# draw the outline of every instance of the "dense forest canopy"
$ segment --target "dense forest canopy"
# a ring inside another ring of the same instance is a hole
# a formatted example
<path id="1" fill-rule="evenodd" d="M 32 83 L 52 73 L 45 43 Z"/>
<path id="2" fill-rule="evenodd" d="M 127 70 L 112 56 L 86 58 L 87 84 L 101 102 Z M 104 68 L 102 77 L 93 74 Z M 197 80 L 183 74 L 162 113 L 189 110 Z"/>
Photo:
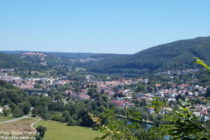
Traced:
<path id="1" fill-rule="evenodd" d="M 0 53 L 0 68 L 24 68 L 31 67 L 29 68 L 36 67 L 37 65 L 31 62 L 26 60 L 22 60 L 21 58 L 16 55 L 11 55 L 3 53 Z"/>
<path id="2" fill-rule="evenodd" d="M 132 55 L 125 57 L 121 57 L 114 59 L 107 59 L 93 63 L 92 66 L 89 66 L 89 70 L 91 71 L 103 73 L 142 73 L 152 71 L 170 70 L 173 69 L 184 69 L 197 67 L 196 65 L 192 65 L 193 57 L 197 57 L 203 59 L 206 63 L 210 63 L 210 37 L 201 37 L 197 38 L 188 40 L 182 40 L 166 44 L 153 47 L 139 52 L 133 55 Z"/>

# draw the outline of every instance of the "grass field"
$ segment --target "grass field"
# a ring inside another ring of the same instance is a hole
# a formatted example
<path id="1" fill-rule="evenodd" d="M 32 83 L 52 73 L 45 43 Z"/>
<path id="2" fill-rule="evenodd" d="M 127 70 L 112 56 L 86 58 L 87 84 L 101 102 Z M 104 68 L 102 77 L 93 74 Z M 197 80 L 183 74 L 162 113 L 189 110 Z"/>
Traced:
<path id="1" fill-rule="evenodd" d="M 9 116 L 4 117 L 6 116 L 0 115 L 0 122 L 13 119 L 15 118 L 11 115 Z"/>
<path id="2" fill-rule="evenodd" d="M 93 130 L 89 128 L 82 127 L 76 126 L 68 126 L 64 123 L 60 123 L 55 121 L 51 121 L 41 120 L 34 126 L 37 127 L 40 125 L 45 126 L 47 129 L 47 131 L 45 135 L 44 140 L 93 140 L 95 137 L 100 136 L 101 136 L 101 133 Z"/>

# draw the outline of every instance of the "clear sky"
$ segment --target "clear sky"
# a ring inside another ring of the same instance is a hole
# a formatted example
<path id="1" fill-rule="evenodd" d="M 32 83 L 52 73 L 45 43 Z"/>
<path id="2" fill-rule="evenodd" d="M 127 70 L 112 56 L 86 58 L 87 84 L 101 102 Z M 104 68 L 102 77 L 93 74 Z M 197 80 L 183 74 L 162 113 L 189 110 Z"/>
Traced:
<path id="1" fill-rule="evenodd" d="M 20 50 L 43 51 L 76 52 L 116 53 L 127 53 L 131 54 L 150 47 L 164 43 L 184 39 L 194 38 L 200 36 L 210 36 L 210 0 L 0 0 L 0 50 Z"/>

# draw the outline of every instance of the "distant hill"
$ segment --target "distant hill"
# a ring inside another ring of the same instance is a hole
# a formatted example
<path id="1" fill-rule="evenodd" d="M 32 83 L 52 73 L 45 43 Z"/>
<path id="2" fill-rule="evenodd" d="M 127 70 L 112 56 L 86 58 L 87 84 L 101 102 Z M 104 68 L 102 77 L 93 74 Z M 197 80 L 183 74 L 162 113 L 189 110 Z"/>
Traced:
<path id="1" fill-rule="evenodd" d="M 131 74 L 144 74 L 150 72 L 157 72 L 169 70 L 174 69 L 182 69 L 195 68 L 200 67 L 193 63 L 193 57 L 198 57 L 204 60 L 210 65 L 210 37 L 198 37 L 198 38 L 186 40 L 182 40 L 170 43 L 157 46 L 144 50 L 132 55 L 112 54 L 83 53 L 73 53 L 51 52 L 33 52 L 36 53 L 41 53 L 46 54 L 46 57 L 42 56 L 25 56 L 23 57 L 22 53 L 26 53 L 29 51 L 2 51 L 5 53 L 0 53 L 0 67 L 15 68 L 13 67 L 26 68 L 39 68 L 41 64 L 45 65 L 49 68 L 53 68 L 58 65 L 76 67 L 85 67 L 89 72 L 106 73 Z"/>
<path id="2" fill-rule="evenodd" d="M 0 67 L 12 68 L 17 67 L 27 68 L 32 68 L 35 66 L 36 69 L 40 69 L 40 67 L 45 68 L 43 67 L 50 69 L 57 67 L 62 68 L 60 67 L 65 68 L 64 67 L 68 69 L 74 67 L 84 67 L 89 66 L 90 63 L 93 62 L 105 59 L 112 58 L 112 59 L 117 58 L 121 56 L 127 56 L 129 55 L 121 54 L 110 54 L 90 53 L 78 53 L 58 52 L 49 52 L 29 51 L 0 51 L 1 56 L 2 58 Z"/>
<path id="3" fill-rule="evenodd" d="M 90 58 L 99 59 L 103 59 L 112 57 L 127 56 L 129 55 L 125 54 L 116 54 L 100 53 L 79 53 L 63 52 L 52 52 L 36 51 L 0 51 L 0 52 L 8 54 L 21 54 L 30 52 L 37 53 L 42 53 L 53 56 L 64 57 L 71 59 L 85 59 Z"/>
<path id="4" fill-rule="evenodd" d="M 129 55 L 123 54 L 113 54 L 97 53 L 71 53 L 65 52 L 67 53 L 63 52 L 45 52 L 45 53 L 57 56 L 70 58 L 71 59 L 85 59 L 89 58 L 96 59 L 103 59 L 112 57 L 127 56 Z"/>
<path id="5" fill-rule="evenodd" d="M 198 38 L 186 40 L 182 40 L 170 43 L 157 46 L 141 51 L 133 55 L 120 57 L 113 59 L 107 59 L 93 63 L 89 65 L 88 69 L 93 72 L 106 73 L 142 73 L 156 71 L 160 71 L 174 69 L 184 69 L 198 67 L 197 65 L 193 63 L 193 57 L 198 57 L 204 60 L 208 63 L 210 63 L 210 37 L 198 37 Z"/>
<path id="6" fill-rule="evenodd" d="M 35 68 L 39 65 L 37 65 L 29 61 L 24 60 L 19 57 L 19 56 L 11 54 L 1 53 L 0 54 L 0 68 L 17 68 L 26 69 L 30 68 L 30 69 Z"/>

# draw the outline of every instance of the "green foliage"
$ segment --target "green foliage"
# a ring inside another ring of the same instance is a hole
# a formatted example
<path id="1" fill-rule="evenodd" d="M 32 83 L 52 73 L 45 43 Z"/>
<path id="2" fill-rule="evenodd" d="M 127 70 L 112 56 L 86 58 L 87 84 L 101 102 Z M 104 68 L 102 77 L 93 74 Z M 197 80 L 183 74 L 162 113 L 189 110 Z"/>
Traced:
<path id="1" fill-rule="evenodd" d="M 11 110 L 6 108 L 4 108 L 3 111 L 4 116 L 8 116 L 11 112 Z"/>
<path id="2" fill-rule="evenodd" d="M 152 101 L 151 100 L 151 105 L 148 106 L 154 108 L 155 113 L 158 114 L 159 114 L 161 110 L 165 107 L 166 107 L 166 102 L 161 101 L 159 97 L 154 97 Z"/>
<path id="3" fill-rule="evenodd" d="M 0 68 L 12 68 L 27 69 L 34 69 L 40 67 L 40 66 L 36 64 L 26 60 L 22 60 L 18 55 L 13 55 L 4 53 L 0 53 Z"/>
<path id="4" fill-rule="evenodd" d="M 117 115 L 114 109 L 107 109 L 102 115 L 102 117 L 103 119 L 101 119 L 92 115 L 91 116 L 91 117 L 96 124 L 98 125 L 100 130 L 104 132 L 104 135 L 101 137 L 96 139 L 104 139 L 109 138 L 115 140 L 137 140 L 138 138 L 138 137 L 137 133 L 132 130 L 138 130 L 138 131 L 142 130 L 141 127 L 140 123 L 138 121 L 142 120 L 142 117 L 140 113 L 135 110 L 128 110 L 127 115 L 121 118 L 118 114 Z M 105 125 L 101 122 L 105 117 L 107 122 Z M 131 123 L 127 120 L 133 120 L 133 122 Z M 124 118 L 125 117 L 125 119 L 121 119 Z"/>
<path id="5" fill-rule="evenodd" d="M 194 57 L 195 61 L 195 63 L 196 63 L 202 66 L 209 72 L 210 72 L 210 66 L 209 66 L 202 60 L 196 57 Z"/>
<path id="6" fill-rule="evenodd" d="M 30 112 L 31 106 L 29 102 L 24 102 L 19 105 L 22 109 L 24 114 L 26 115 Z"/>
<path id="7" fill-rule="evenodd" d="M 208 88 L 207 89 L 205 96 L 206 97 L 210 97 L 210 87 Z"/>
<path id="8" fill-rule="evenodd" d="M 0 87 L 8 89 L 14 89 L 15 87 L 13 85 L 1 80 L 0 81 Z"/>
<path id="9" fill-rule="evenodd" d="M 55 121 L 46 120 L 42 120 L 35 124 L 35 128 L 36 127 L 40 125 L 45 126 L 47 129 L 46 133 L 44 137 L 44 140 L 93 140 L 94 138 L 95 137 L 103 135 L 100 132 L 92 130 L 92 129 L 86 127 L 74 126 L 67 126 L 66 123 L 62 123 Z"/>
<path id="10" fill-rule="evenodd" d="M 114 109 L 106 111 L 103 115 L 104 118 L 108 119 L 107 124 L 101 124 L 102 118 L 92 116 L 93 121 L 98 125 L 100 129 L 104 134 L 100 139 L 110 138 L 114 140 L 159 140 L 164 139 L 165 136 L 170 136 L 170 139 L 177 140 L 207 140 L 209 137 L 209 130 L 208 125 L 204 123 L 197 117 L 193 113 L 189 108 L 190 104 L 188 100 L 184 101 L 180 100 L 180 105 L 172 112 L 166 114 L 162 114 L 162 116 L 159 120 L 159 125 L 154 125 L 146 131 L 142 128 L 139 122 L 143 121 L 141 113 L 136 110 L 132 110 L 128 111 L 128 116 L 122 119 L 116 113 Z M 156 114 L 159 114 L 160 108 L 163 108 L 165 106 L 165 102 L 162 101 L 158 98 L 154 98 L 152 105 L 154 106 L 158 106 L 158 109 L 156 110 Z M 129 123 L 128 119 L 133 120 Z"/>
<path id="11" fill-rule="evenodd" d="M 142 84 L 138 84 L 136 90 L 136 92 L 145 92 L 146 90 L 144 85 Z"/>
<path id="12" fill-rule="evenodd" d="M 102 73 L 123 73 L 124 75 L 127 73 L 135 75 L 136 73 L 139 74 L 147 73 L 153 71 L 162 71 L 176 69 L 181 69 L 196 68 L 196 65 L 192 65 L 192 57 L 198 57 L 206 60 L 207 64 L 208 63 L 210 62 L 210 54 L 209 56 L 210 48 L 210 37 L 199 37 L 201 38 L 197 38 L 188 40 L 182 40 L 154 47 L 141 51 L 140 52 L 133 55 L 128 56 L 120 57 L 113 59 L 112 58 L 99 61 L 87 67 L 90 71 Z"/>
<path id="13" fill-rule="evenodd" d="M 58 91 L 60 90 L 56 90 L 51 93 L 50 92 L 48 97 L 44 96 L 30 95 L 26 94 L 25 92 L 14 87 L 10 84 L 7 83 L 3 81 L 0 81 L 0 106 L 4 106 L 5 105 L 9 106 L 10 110 L 14 117 L 20 117 L 29 113 L 31 109 L 31 107 L 33 107 L 32 111 L 32 115 L 35 116 L 39 116 L 45 119 L 50 119 L 63 122 L 67 122 L 69 126 L 70 125 L 77 125 L 89 127 L 93 127 L 94 123 L 87 112 L 94 112 L 95 114 L 99 114 L 99 112 L 103 112 L 105 108 L 109 107 L 108 100 L 105 94 L 99 95 L 98 93 L 97 97 L 95 92 L 96 92 L 95 88 L 92 88 L 94 92 L 93 92 L 95 100 L 91 101 L 85 101 L 75 100 L 69 99 L 67 104 L 64 105 L 63 100 L 64 98 L 65 100 L 65 95 L 63 95 Z M 9 113 L 10 112 L 5 111 L 5 115 Z"/>
<path id="14" fill-rule="evenodd" d="M 171 128 L 169 129 L 169 133 L 172 137 L 174 139 L 185 139 L 192 140 L 203 139 L 207 139 L 208 137 L 207 129 L 205 125 L 201 123 L 199 119 L 194 115 L 192 111 L 190 111 L 189 106 L 191 105 L 187 99 L 184 103 L 184 101 L 180 100 L 180 104 L 178 107 L 178 108 L 173 115 L 171 121 Z"/>
<path id="15" fill-rule="evenodd" d="M 15 107 L 15 109 L 13 111 L 13 116 L 16 117 L 20 117 L 24 115 L 24 114 L 20 107 Z"/>
<path id="16" fill-rule="evenodd" d="M 28 97 L 26 93 L 21 90 L 20 90 L 16 88 L 10 84 L 7 83 L 3 81 L 0 81 L 0 105 L 5 106 L 3 105 L 7 105 L 9 108 L 9 110 L 8 111 L 12 113 L 14 117 L 20 117 L 20 116 L 28 114 L 30 110 L 31 105 L 29 101 L 28 102 Z M 9 114 L 8 113 L 5 109 L 5 114 Z"/>
<path id="17" fill-rule="evenodd" d="M 195 61 L 195 63 L 196 63 L 202 66 L 210 73 L 210 66 L 209 66 L 202 60 L 198 58 L 194 57 Z M 210 87 L 208 88 L 207 89 L 205 96 L 206 97 L 210 97 Z"/>
<path id="18" fill-rule="evenodd" d="M 77 126 L 78 124 L 78 122 L 71 117 L 69 117 L 68 120 L 68 124 L 66 125 L 71 126 Z"/>
<path id="19" fill-rule="evenodd" d="M 36 128 L 37 134 L 37 139 L 42 139 L 44 136 L 47 130 L 47 128 L 43 126 L 40 126 Z"/>
<path id="20" fill-rule="evenodd" d="M 87 94 L 92 98 L 93 98 L 98 95 L 95 94 L 97 94 L 97 90 L 96 87 L 91 87 L 88 89 L 88 93 Z"/>

